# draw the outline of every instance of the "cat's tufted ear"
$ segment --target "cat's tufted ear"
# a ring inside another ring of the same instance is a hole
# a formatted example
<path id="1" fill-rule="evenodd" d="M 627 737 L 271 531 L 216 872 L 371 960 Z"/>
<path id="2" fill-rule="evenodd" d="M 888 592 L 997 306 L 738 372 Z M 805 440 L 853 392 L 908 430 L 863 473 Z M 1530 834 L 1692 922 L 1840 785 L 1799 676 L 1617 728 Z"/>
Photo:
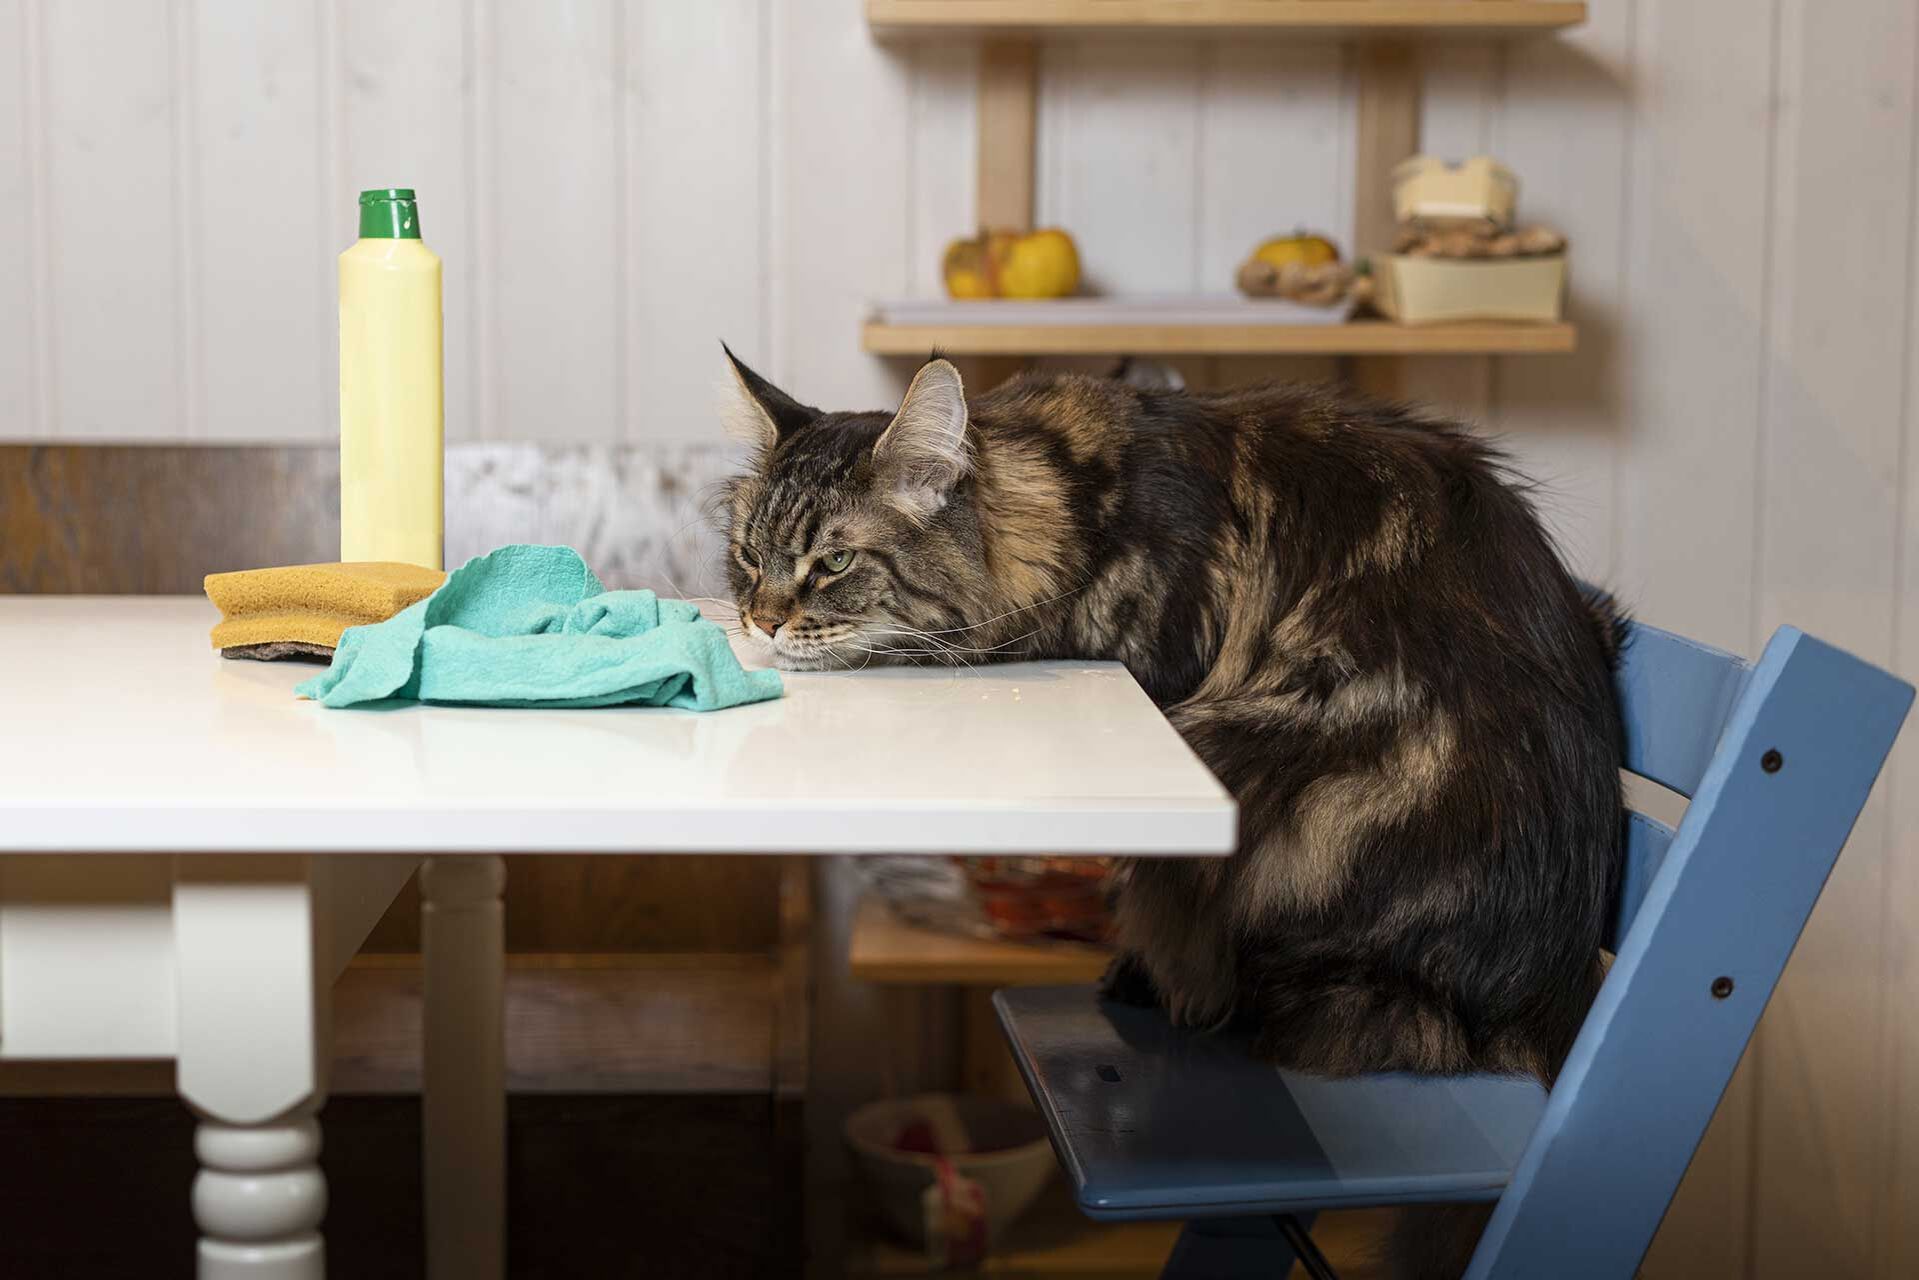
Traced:
<path id="1" fill-rule="evenodd" d="M 954 485 L 972 469 L 973 459 L 967 431 L 968 412 L 960 374 L 950 362 L 936 358 L 922 367 L 913 380 L 893 420 L 874 446 L 874 462 L 882 484 L 888 486 L 892 502 L 914 520 L 922 520 L 943 506 Z"/>
<path id="2" fill-rule="evenodd" d="M 722 343 L 730 372 L 721 394 L 721 417 L 727 432 L 763 453 L 771 450 L 781 438 L 820 416 L 819 410 L 798 403 L 743 363 Z"/>

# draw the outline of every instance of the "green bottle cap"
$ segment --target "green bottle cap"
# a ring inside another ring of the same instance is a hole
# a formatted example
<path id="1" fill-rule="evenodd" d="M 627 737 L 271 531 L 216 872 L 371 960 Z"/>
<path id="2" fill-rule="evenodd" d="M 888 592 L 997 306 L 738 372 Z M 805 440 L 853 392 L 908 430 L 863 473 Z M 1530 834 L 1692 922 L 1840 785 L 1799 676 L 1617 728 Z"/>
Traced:
<path id="1" fill-rule="evenodd" d="M 359 197 L 360 215 L 359 232 L 360 238 L 397 239 L 420 239 L 419 220 L 414 190 L 401 188 L 383 188 L 362 191 Z"/>

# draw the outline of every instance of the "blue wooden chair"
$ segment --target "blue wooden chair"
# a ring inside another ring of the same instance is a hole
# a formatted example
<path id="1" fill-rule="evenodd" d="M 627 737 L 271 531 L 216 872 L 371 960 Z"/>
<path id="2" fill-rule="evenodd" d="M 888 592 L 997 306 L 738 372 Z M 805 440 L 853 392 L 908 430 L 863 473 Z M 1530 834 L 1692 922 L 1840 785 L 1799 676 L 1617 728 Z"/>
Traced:
<path id="1" fill-rule="evenodd" d="M 1241 1039 L 1172 1029 L 1158 1011 L 1098 1003 L 1092 987 L 1018 988 L 994 996 L 1002 1026 L 1085 1213 L 1098 1220 L 1187 1219 L 1164 1276 L 1279 1277 L 1297 1256 L 1312 1277 L 1333 1275 L 1306 1232 L 1314 1210 L 1431 1202 L 1497 1202 L 1467 1274 L 1469 1280 L 1626 1279 L 1639 1264 L 1907 713 L 1911 686 L 1789 626 L 1776 633 L 1756 666 L 1649 626 L 1633 626 L 1619 675 L 1630 771 L 1692 798 L 1677 832 L 1642 814 L 1628 815 L 1611 970 L 1550 1095 L 1531 1081 L 1497 1077 L 1420 1078 L 1396 1074 L 1328 1080 L 1259 1064 Z"/>

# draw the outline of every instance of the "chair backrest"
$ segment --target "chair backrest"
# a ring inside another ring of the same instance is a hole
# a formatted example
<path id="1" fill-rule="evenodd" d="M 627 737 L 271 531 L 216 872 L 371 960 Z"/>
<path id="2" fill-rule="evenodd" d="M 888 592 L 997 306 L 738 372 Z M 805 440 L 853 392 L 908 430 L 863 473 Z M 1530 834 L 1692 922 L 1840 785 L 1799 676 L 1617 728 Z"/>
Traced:
<path id="1" fill-rule="evenodd" d="M 1629 636 L 1619 681 L 1631 770 L 1693 797 L 1676 833 L 1636 814 L 1627 829 L 1628 863 L 1616 959 L 1467 1273 L 1469 1280 L 1630 1276 L 1645 1252 L 1908 711 L 1912 686 L 1788 626 L 1777 631 L 1756 667 L 1641 624 Z"/>
<path id="2" fill-rule="evenodd" d="M 1729 716 L 1750 675 L 1751 665 L 1734 655 L 1649 626 L 1632 623 L 1616 681 L 1625 734 L 1625 769 L 1691 799 L 1711 760 Z M 1632 812 L 1625 819 L 1622 874 L 1605 946 L 1616 953 L 1675 835 L 1673 829 L 1650 815 Z"/>

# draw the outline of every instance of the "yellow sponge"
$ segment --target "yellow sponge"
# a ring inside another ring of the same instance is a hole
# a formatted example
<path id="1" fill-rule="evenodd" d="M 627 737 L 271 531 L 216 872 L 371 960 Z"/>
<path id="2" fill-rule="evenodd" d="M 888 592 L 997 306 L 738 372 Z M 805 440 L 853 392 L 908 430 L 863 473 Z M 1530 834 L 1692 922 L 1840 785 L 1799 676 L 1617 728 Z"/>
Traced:
<path id="1" fill-rule="evenodd" d="M 444 572 L 396 562 L 352 562 L 268 568 L 206 575 L 205 590 L 224 618 L 210 633 L 213 646 L 236 656 L 278 657 L 296 653 L 324 653 L 336 647 L 347 627 L 383 621 L 435 591 L 445 580 Z"/>

